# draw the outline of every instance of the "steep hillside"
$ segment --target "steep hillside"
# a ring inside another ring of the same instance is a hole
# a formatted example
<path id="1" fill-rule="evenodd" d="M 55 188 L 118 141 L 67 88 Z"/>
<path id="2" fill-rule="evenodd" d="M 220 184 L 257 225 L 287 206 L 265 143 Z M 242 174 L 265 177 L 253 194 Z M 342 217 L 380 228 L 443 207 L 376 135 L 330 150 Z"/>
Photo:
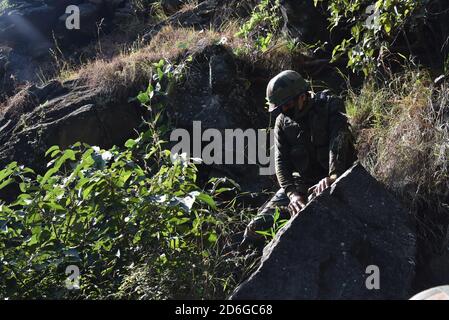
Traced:
<path id="1" fill-rule="evenodd" d="M 127 298 L 150 299 L 177 298 L 204 299 L 225 298 L 260 265 L 256 252 L 236 250 L 246 224 L 278 186 L 270 163 L 270 136 L 274 122 L 266 108 L 265 92 L 268 81 L 281 70 L 294 69 L 310 80 L 314 92 L 328 89 L 343 97 L 356 141 L 360 163 L 382 185 L 403 207 L 412 225 L 416 244 L 404 244 L 417 266 L 407 275 L 410 286 L 393 297 L 407 298 L 421 289 L 448 282 L 449 254 L 449 210 L 448 181 L 449 146 L 447 66 L 449 5 L 444 1 L 376 1 L 376 7 L 365 1 L 324 0 L 306 1 L 284 0 L 183 0 L 49 1 L 4 0 L 0 2 L 0 240 L 0 298 Z M 208 155 L 203 151 L 213 137 L 227 137 L 228 130 L 245 130 L 251 136 L 235 149 L 222 140 Z M 66 267 L 77 266 L 82 275 L 78 290 L 66 290 Z M 184 155 L 170 153 L 184 134 L 193 138 L 184 146 L 192 151 Z M 80 29 L 67 29 L 67 22 L 76 11 L 66 11 L 71 3 L 79 9 Z M 285 222 L 277 221 L 265 238 L 270 242 Z"/>

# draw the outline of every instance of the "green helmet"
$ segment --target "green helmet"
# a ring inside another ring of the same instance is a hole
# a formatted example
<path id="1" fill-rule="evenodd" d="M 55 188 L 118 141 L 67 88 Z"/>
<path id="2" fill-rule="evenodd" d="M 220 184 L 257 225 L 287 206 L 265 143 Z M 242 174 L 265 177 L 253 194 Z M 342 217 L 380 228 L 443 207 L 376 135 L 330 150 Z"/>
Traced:
<path id="1" fill-rule="evenodd" d="M 282 105 L 286 103 L 298 95 L 305 92 L 309 90 L 309 85 L 307 81 L 297 72 L 292 70 L 287 70 L 282 72 L 272 79 L 270 81 L 267 87 L 266 95 L 266 99 L 269 105 L 269 112 L 272 112 Z"/>

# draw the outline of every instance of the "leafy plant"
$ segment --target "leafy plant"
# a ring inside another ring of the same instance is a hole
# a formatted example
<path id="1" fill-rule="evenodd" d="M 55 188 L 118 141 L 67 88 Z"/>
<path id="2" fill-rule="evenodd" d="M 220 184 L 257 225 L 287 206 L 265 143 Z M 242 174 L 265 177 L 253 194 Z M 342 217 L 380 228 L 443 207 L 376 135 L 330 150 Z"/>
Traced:
<path id="1" fill-rule="evenodd" d="M 277 207 L 274 214 L 273 219 L 273 223 L 272 227 L 268 230 L 262 231 L 257 231 L 257 233 L 264 236 L 267 240 L 271 240 L 274 239 L 279 230 L 285 226 L 285 224 L 290 220 L 286 219 L 281 219 L 280 211 L 278 207 Z"/>
<path id="2" fill-rule="evenodd" d="M 243 216 L 234 214 L 234 205 L 218 199 L 221 194 L 232 189 L 220 186 L 220 181 L 210 180 L 211 190 L 197 186 L 197 167 L 183 155 L 173 155 L 165 149 L 164 132 L 167 128 L 161 119 L 164 102 L 155 98 L 167 94 L 179 69 L 163 61 L 154 64 L 153 78 L 147 90 L 140 93 L 138 99 L 151 111 L 150 121 L 145 122 L 146 128 L 137 138 L 128 140 L 122 148 L 114 147 L 108 150 L 78 142 L 65 151 L 54 145 L 45 154 L 49 159 L 47 172 L 41 175 L 14 162 L 0 171 L 0 189 L 10 186 L 18 186 L 18 197 L 10 204 L 0 199 L 0 297 L 4 299 L 41 298 L 203 298 L 225 297 L 239 279 L 233 277 L 233 271 L 248 262 L 233 256 L 224 256 L 222 250 L 242 221 Z M 78 290 L 67 290 L 65 269 L 72 264 L 80 269 L 80 285 Z M 142 282 L 148 286 L 143 291 Z"/>
<path id="3" fill-rule="evenodd" d="M 341 43 L 336 46 L 333 51 L 333 60 L 340 59 L 343 55 L 347 55 L 348 59 L 347 65 L 355 72 L 362 71 L 366 76 L 382 64 L 382 60 L 385 54 L 389 51 L 390 45 L 399 35 L 417 10 L 423 7 L 426 2 L 425 0 L 379 0 L 375 1 L 359 0 L 332 0 L 328 1 L 320 0 L 314 0 L 315 5 L 323 4 L 327 3 L 327 9 L 330 14 L 329 22 L 331 30 L 337 27 L 345 27 L 350 29 L 350 36 L 343 39 Z"/>
<path id="4" fill-rule="evenodd" d="M 268 33 L 265 37 L 263 36 L 259 36 L 256 40 L 256 47 L 262 52 L 266 52 L 268 49 L 272 39 L 273 35 L 270 33 Z"/>
<path id="5" fill-rule="evenodd" d="M 265 52 L 270 44 L 274 34 L 279 30 L 281 18 L 280 9 L 280 0 L 262 0 L 254 9 L 250 18 L 247 22 L 242 25 L 236 35 L 238 37 L 242 37 L 247 38 L 252 37 L 255 39 L 256 47 L 263 52 Z"/>
<path id="6" fill-rule="evenodd" d="M 153 74 L 146 91 L 140 92 L 137 97 L 140 103 L 145 106 L 150 110 L 154 107 L 160 110 L 164 105 L 165 99 L 171 92 L 176 81 L 181 79 L 186 62 L 176 67 L 162 58 L 159 62 L 152 64 L 153 70 Z"/>

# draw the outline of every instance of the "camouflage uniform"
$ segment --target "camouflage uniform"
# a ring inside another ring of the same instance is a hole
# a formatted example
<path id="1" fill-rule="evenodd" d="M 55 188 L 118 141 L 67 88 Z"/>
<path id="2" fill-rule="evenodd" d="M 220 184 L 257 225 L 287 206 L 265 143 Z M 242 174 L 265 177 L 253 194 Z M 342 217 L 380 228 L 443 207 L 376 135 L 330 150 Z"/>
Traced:
<path id="1" fill-rule="evenodd" d="M 282 114 L 277 117 L 275 127 L 275 162 L 277 179 L 281 188 L 260 210 L 258 214 L 248 226 L 245 232 L 245 237 L 255 241 L 263 240 L 263 237 L 255 232 L 270 229 L 273 225 L 273 215 L 277 206 L 280 210 L 281 219 L 288 219 L 290 215 L 287 209 L 290 202 L 289 197 L 292 193 L 297 192 L 307 200 L 308 189 L 325 177 L 338 177 L 348 169 L 356 159 L 352 136 L 346 116 L 344 115 L 345 109 L 343 102 L 340 98 L 330 95 L 325 91 L 319 94 L 311 96 L 304 110 L 299 113 L 298 109 L 292 117 Z"/>

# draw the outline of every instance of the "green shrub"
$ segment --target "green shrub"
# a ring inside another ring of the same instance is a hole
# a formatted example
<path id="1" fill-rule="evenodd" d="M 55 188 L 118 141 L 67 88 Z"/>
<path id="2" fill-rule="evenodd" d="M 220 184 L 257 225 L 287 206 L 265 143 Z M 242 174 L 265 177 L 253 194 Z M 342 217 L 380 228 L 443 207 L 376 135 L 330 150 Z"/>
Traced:
<path id="1" fill-rule="evenodd" d="M 41 175 L 14 162 L 0 171 L 0 190 L 12 184 L 20 189 L 17 199 L 10 204 L 0 200 L 0 297 L 4 299 L 37 298 L 141 298 L 149 299 L 170 298 L 225 298 L 240 279 L 246 263 L 251 262 L 233 254 L 223 255 L 223 248 L 232 243 L 232 236 L 245 225 L 248 219 L 245 209 L 236 207 L 234 199 L 217 201 L 224 192 L 234 192 L 236 188 L 222 186 L 224 180 L 212 179 L 207 184 L 208 189 L 197 186 L 197 167 L 182 155 L 172 156 L 169 150 L 165 150 L 163 138 L 169 127 L 162 120 L 163 103 L 153 103 L 154 98 L 166 95 L 177 76 L 176 68 L 162 61 L 153 65 L 155 69 L 152 80 L 157 81 L 138 97 L 150 111 L 152 120 L 145 123 L 147 128 L 135 139 L 128 140 L 122 148 L 116 147 L 105 150 L 78 142 L 65 151 L 54 145 L 45 153 L 50 159 L 47 172 Z M 72 264 L 80 269 L 80 285 L 78 290 L 67 290 L 65 269 Z"/>
<path id="2" fill-rule="evenodd" d="M 236 34 L 237 37 L 253 38 L 257 49 L 263 52 L 267 51 L 274 34 L 276 34 L 280 27 L 281 16 L 280 11 L 280 0 L 262 0 L 254 9 L 249 20 L 244 23 Z"/>
<path id="3" fill-rule="evenodd" d="M 360 91 L 350 91 L 347 101 L 347 110 L 357 137 L 359 157 L 364 165 L 372 174 L 400 197 L 416 218 L 419 229 L 419 235 L 424 238 L 435 251 L 442 250 L 447 239 L 446 230 L 449 220 L 449 127 L 447 123 L 448 113 L 449 89 L 446 85 L 435 87 L 428 72 L 415 70 L 394 76 L 388 81 L 388 85 L 381 85 L 368 81 Z"/>
<path id="4" fill-rule="evenodd" d="M 316 6 L 320 4 L 327 4 L 327 10 L 330 14 L 329 23 L 331 30 L 338 27 L 341 31 L 345 28 L 350 28 L 350 37 L 344 39 L 340 44 L 336 45 L 333 51 L 333 56 L 334 60 L 340 59 L 343 55 L 347 55 L 348 61 L 347 66 L 356 72 L 362 71 L 366 76 L 372 72 L 381 64 L 384 57 L 389 55 L 390 46 L 399 36 L 409 22 L 414 19 L 420 19 L 420 15 L 416 14 L 428 2 L 424 0 L 379 0 L 375 1 L 367 0 L 314 0 Z"/>
<path id="5" fill-rule="evenodd" d="M 162 149 L 163 142 L 154 131 L 148 130 L 135 139 L 128 141 L 123 149 L 115 148 L 105 150 L 78 143 L 66 151 L 54 146 L 46 154 L 51 157 L 48 170 L 43 176 L 37 175 L 30 169 L 12 163 L 0 172 L 0 189 L 12 183 L 19 183 L 21 193 L 13 203 L 0 202 L 0 297 L 5 298 L 94 298 L 133 297 L 156 298 L 224 298 L 237 280 L 232 278 L 232 272 L 238 265 L 236 257 L 223 258 L 221 250 L 232 234 L 243 224 L 241 215 L 236 215 L 233 208 L 225 209 L 226 203 L 217 203 L 213 198 L 231 189 L 218 186 L 221 182 L 213 180 L 213 193 L 196 186 L 197 168 L 180 155 L 172 164 L 169 151 Z M 69 291 L 65 289 L 65 267 L 75 264 L 81 271 L 81 290 Z M 139 287 L 130 292 L 130 281 L 143 267 L 149 275 L 144 280 L 152 283 L 145 292 L 140 293 Z"/>

